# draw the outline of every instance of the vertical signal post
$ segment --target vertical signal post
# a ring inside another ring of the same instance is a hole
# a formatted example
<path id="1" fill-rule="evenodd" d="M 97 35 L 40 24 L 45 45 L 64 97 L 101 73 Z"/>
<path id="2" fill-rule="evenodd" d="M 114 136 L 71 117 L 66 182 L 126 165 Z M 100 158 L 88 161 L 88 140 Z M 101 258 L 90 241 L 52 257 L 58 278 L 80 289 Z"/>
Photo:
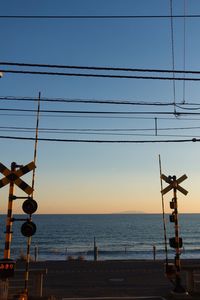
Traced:
<path id="1" fill-rule="evenodd" d="M 25 273 L 24 290 L 25 294 L 28 294 L 28 290 L 29 272 L 30 254 L 31 240 L 31 236 L 29 232 L 29 235 L 27 239 L 27 244 L 26 263 Z M 38 139 L 39 122 L 40 112 L 40 104 L 41 92 L 39 92 L 38 102 L 37 115 L 36 127 L 35 136 L 34 156 L 34 164 L 36 164 L 37 153 Z M 32 203 L 34 202 L 33 197 L 33 191 L 31 195 L 32 196 L 32 200 L 33 200 L 31 204 L 31 210 L 33 210 L 25 213 L 29 213 L 30 219 L 31 222 L 31 214 L 37 210 L 37 203 Z M 32 187 L 34 191 L 35 177 L 35 168 L 33 171 L 32 182 Z M 34 230 L 34 226 L 32 221 L 32 234 Z M 28 206 L 30 210 L 30 205 L 29 205 Z M 24 204 L 23 206 L 23 211 L 24 209 Z M 30 201 L 29 203 L 30 204 Z"/>
<path id="2" fill-rule="evenodd" d="M 11 180 L 10 183 L 9 189 L 8 206 L 6 224 L 6 231 L 5 242 L 4 255 L 4 259 L 10 259 L 10 248 L 12 236 L 12 223 L 13 225 L 12 216 L 13 199 L 14 191 L 14 181 Z M 11 165 L 11 172 L 14 172 L 16 168 L 16 165 L 14 161 Z"/>
<path id="3" fill-rule="evenodd" d="M 168 192 L 173 189 L 173 198 L 171 202 L 170 203 L 170 208 L 174 210 L 171 216 L 170 217 L 170 221 L 175 223 L 174 224 L 175 232 L 175 237 L 169 239 L 170 245 L 173 248 L 175 248 L 175 271 L 176 269 L 175 278 L 175 285 L 174 292 L 177 293 L 184 293 L 186 292 L 184 288 L 181 284 L 181 280 L 180 271 L 181 271 L 180 264 L 180 248 L 182 248 L 182 238 L 179 237 L 179 233 L 178 212 L 177 194 L 177 190 L 178 190 L 185 195 L 187 195 L 188 191 L 187 191 L 179 185 L 182 181 L 183 181 L 188 178 L 187 177 L 186 175 L 181 176 L 179 179 L 176 179 L 176 176 L 168 176 L 168 177 L 163 174 L 162 173 L 161 177 L 165 182 L 169 184 L 166 188 L 161 191 L 162 195 L 166 194 Z"/>

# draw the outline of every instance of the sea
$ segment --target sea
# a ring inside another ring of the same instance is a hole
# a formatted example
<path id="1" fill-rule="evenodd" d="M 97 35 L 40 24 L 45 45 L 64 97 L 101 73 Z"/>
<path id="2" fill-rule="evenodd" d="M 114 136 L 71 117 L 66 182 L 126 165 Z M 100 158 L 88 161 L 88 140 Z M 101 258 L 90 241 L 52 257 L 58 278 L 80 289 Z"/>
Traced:
<path id="1" fill-rule="evenodd" d="M 153 259 L 165 259 L 167 254 L 168 259 L 173 259 L 175 254 L 175 250 L 169 246 L 169 238 L 174 237 L 175 235 L 174 223 L 170 223 L 169 219 L 169 215 L 165 215 L 165 222 L 166 232 L 164 232 L 163 219 L 163 214 L 116 214 L 64 215 L 41 215 L 37 214 L 33 216 L 33 221 L 37 227 L 36 233 L 31 237 L 31 259 L 40 261 L 51 260 L 60 260 L 77 259 L 94 260 L 94 241 L 98 251 L 98 260 L 119 260 L 136 259 L 140 260 Z M 189 258 L 196 259 L 200 259 L 200 214 L 179 214 L 179 234 L 183 241 L 183 246 L 181 250 L 181 258 L 185 259 Z M 24 221 L 15 221 L 12 228 L 11 259 L 18 259 L 23 258 L 27 250 L 27 238 L 21 234 L 21 226 Z M 6 215 L 0 215 L 0 259 L 3 255 L 5 240 L 5 231 Z M 14 215 L 15 218 L 25 219 L 27 215 Z"/>

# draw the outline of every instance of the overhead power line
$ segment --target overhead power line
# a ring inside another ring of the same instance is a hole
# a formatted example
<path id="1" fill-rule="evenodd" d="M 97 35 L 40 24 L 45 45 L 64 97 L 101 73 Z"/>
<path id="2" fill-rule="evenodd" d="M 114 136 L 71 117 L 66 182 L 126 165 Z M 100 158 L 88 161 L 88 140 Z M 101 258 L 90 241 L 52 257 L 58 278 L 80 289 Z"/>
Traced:
<path id="1" fill-rule="evenodd" d="M 94 114 L 116 115 L 174 115 L 174 112 L 168 111 L 101 111 L 93 110 L 95 111 L 87 110 L 49 110 L 41 109 L 40 112 L 43 113 L 49 113 L 68 114 Z M 36 110 L 34 109 L 10 108 L 0 108 L 0 111 L 5 111 L 24 112 L 36 112 Z M 177 117 L 178 116 L 187 115 L 200 115 L 200 111 L 199 113 L 189 112 L 176 112 Z"/>
<path id="2" fill-rule="evenodd" d="M 40 110 L 41 114 L 46 113 L 52 113 L 68 115 L 72 114 L 89 115 L 176 115 L 176 117 L 181 116 L 188 116 L 186 115 L 195 116 L 200 115 L 200 111 L 199 113 L 189 112 L 177 112 L 175 113 L 171 111 L 101 111 L 93 110 L 95 111 L 87 110 L 48 110 L 42 109 L 44 110 Z M 35 113 L 36 111 L 35 109 L 7 108 L 0 108 L 0 111 L 22 112 L 31 112 Z"/>
<path id="3" fill-rule="evenodd" d="M 170 1 L 170 14 L 171 16 L 170 21 L 171 37 L 171 47 L 172 61 L 173 77 L 173 83 L 172 81 L 173 87 L 173 91 L 174 107 L 174 114 L 176 111 L 176 92 L 175 75 L 175 71 L 174 73 L 175 67 L 175 63 L 174 46 L 174 32 L 173 19 L 172 14 L 173 16 L 173 5 L 172 0 L 168 0 Z M 185 79 L 185 76 L 184 77 Z"/>
<path id="4" fill-rule="evenodd" d="M 86 99 L 72 98 L 50 98 L 44 97 L 40 99 L 40 102 L 64 103 L 72 103 L 95 104 L 99 104 L 120 105 L 125 105 L 146 106 L 172 106 L 175 104 L 172 102 L 165 102 L 164 100 L 160 101 L 143 101 L 145 100 L 138 101 L 115 99 L 116 100 L 103 99 L 90 99 L 84 98 Z M 33 102 L 37 101 L 37 97 L 29 97 L 9 96 L 0 96 L 0 101 L 12 101 L 29 102 Z M 185 109 L 191 109 L 185 106 L 200 106 L 200 103 L 185 102 L 185 103 L 180 102 L 176 104 L 178 108 Z M 197 108 L 199 107 L 195 108 L 193 109 L 199 109 Z"/>
<path id="5" fill-rule="evenodd" d="M 184 81 L 182 80 L 189 81 L 200 81 L 200 78 L 194 77 L 193 78 L 187 77 L 171 77 L 151 76 L 143 76 L 123 75 L 116 75 L 102 74 L 82 73 L 76 73 L 56 72 L 52 72 L 36 71 L 20 70 L 16 70 L 0 69 L 0 72 L 6 73 L 19 74 L 39 75 L 44 75 L 59 76 L 78 77 L 89 77 L 104 78 L 123 79 L 137 79 L 156 80 L 169 80 Z"/>
<path id="6" fill-rule="evenodd" d="M 101 119 L 117 119 L 136 120 L 155 120 L 155 117 L 137 116 L 130 116 L 124 115 L 126 116 L 114 115 L 116 116 L 108 115 L 88 115 L 82 114 L 78 115 L 74 114 L 73 115 L 69 114 L 62 114 L 64 115 L 58 114 L 47 114 L 43 113 L 42 115 L 44 119 L 45 117 L 50 118 L 74 118 Z M 175 117 L 157 117 L 157 120 L 164 120 L 183 121 L 200 121 L 200 118 L 198 118 L 192 117 L 194 118 L 188 117 L 186 115 L 186 118 L 182 117 L 180 112 L 180 114 L 177 114 Z M 21 118 L 22 117 L 31 117 L 35 116 L 35 113 L 19 113 L 1 113 L 0 111 L 0 115 L 2 116 L 14 118 L 12 116 Z M 180 116 L 181 118 L 181 119 L 179 118 Z M 174 116 L 174 112 L 173 115 Z"/>
<path id="7" fill-rule="evenodd" d="M 43 102 L 47 102 L 60 103 L 58 102 L 65 103 L 75 103 L 94 104 L 103 104 L 130 105 L 144 105 L 151 106 L 168 106 L 173 105 L 173 102 L 154 102 L 140 101 L 122 100 L 118 99 L 114 100 L 100 99 L 83 99 L 73 98 L 69 99 L 61 98 L 41 98 L 40 101 Z M 31 97 L 26 97 L 8 96 L 0 96 L 0 101 L 18 101 L 33 102 L 37 101 L 37 98 Z M 199 103 L 195 104 L 187 103 L 190 105 L 200 105 Z M 183 103 L 179 103 L 180 105 Z"/>
<path id="8" fill-rule="evenodd" d="M 47 128 L 40 128 L 37 130 L 41 133 L 65 133 L 76 133 L 81 134 L 79 133 L 90 134 L 96 134 L 113 133 L 119 132 L 123 134 L 127 132 L 140 132 L 151 131 L 155 131 L 155 127 L 153 128 L 51 128 L 45 127 Z M 28 127 L 8 126 L 0 126 L 0 131 L 4 131 L 23 132 L 33 132 L 36 130 L 32 127 Z M 200 129 L 200 126 L 191 126 L 189 127 L 160 127 L 156 130 L 160 131 L 189 130 Z"/>
<path id="9" fill-rule="evenodd" d="M 54 142 L 58 142 L 77 143 L 101 143 L 101 144 L 105 143 L 109 143 L 118 144 L 116 143 L 126 144 L 131 143 L 129 144 L 138 143 L 177 143 L 196 142 L 200 142 L 200 139 L 195 138 L 189 139 L 177 139 L 171 140 L 173 139 L 167 140 L 100 140 L 94 139 L 96 140 L 86 139 L 64 139 L 46 138 L 38 138 L 38 141 Z M 35 138 L 29 137 L 9 136 L 0 136 L 0 139 L 19 140 L 35 141 Z"/>
<path id="10" fill-rule="evenodd" d="M 162 132 L 180 130 L 184 131 L 190 129 L 190 130 L 199 129 L 200 127 L 170 127 L 168 128 L 161 128 L 157 129 L 155 134 L 155 128 L 131 128 L 123 129 L 117 128 L 113 129 L 103 128 L 95 129 L 89 128 L 85 129 L 71 128 L 41 128 L 37 131 L 41 134 L 50 134 L 69 135 L 73 135 L 83 136 L 81 135 L 90 136 L 120 136 L 127 137 L 127 136 L 131 137 L 136 136 L 144 137 L 149 137 L 149 136 L 153 137 L 157 136 L 162 137 L 178 137 L 176 138 L 185 137 L 183 138 L 189 137 L 193 137 L 195 134 L 168 134 Z M 30 133 L 34 132 L 34 128 L 30 127 L 26 127 L 4 126 L 0 126 L 0 132 L 4 132 L 23 133 Z"/>
<path id="11" fill-rule="evenodd" d="M 89 70 L 95 70 L 110 71 L 114 71 L 135 72 L 143 72 L 164 73 L 168 73 L 189 74 L 200 74 L 200 71 L 196 70 L 178 70 L 174 69 L 174 70 L 169 69 L 165 69 L 139 68 L 132 68 L 118 67 L 98 66 L 84 66 L 70 65 L 50 64 L 27 63 L 13 62 L 1 62 L 0 60 L 0 65 L 8 66 L 23 67 L 30 67 L 47 68 L 68 69 Z"/>
<path id="12" fill-rule="evenodd" d="M 146 137 L 156 137 L 154 136 L 161 137 L 192 137 L 195 135 L 181 134 L 171 134 L 145 133 L 137 133 L 128 131 L 126 132 L 118 131 L 112 132 L 114 131 L 101 131 L 103 132 L 97 131 L 72 131 L 54 131 L 47 130 L 39 132 L 47 134 L 58 134 L 77 135 L 96 136 L 123 136 L 123 137 L 127 136 L 131 137 L 135 136 Z M 32 130 L 24 130 L 6 129 L 0 129 L 0 132 L 4 132 L 21 133 L 26 133 L 35 132 Z M 148 131 L 155 131 L 155 129 L 151 129 Z M 198 138 L 200 137 L 198 134 Z"/>
<path id="13" fill-rule="evenodd" d="M 185 72 L 186 66 L 186 18 L 184 17 L 183 20 L 183 69 Z M 185 102 L 186 86 L 185 81 L 184 80 L 183 83 L 183 105 Z M 186 0 L 184 0 L 184 15 L 185 17 L 186 13 Z M 185 78 L 185 75 L 184 76 Z"/>
<path id="14" fill-rule="evenodd" d="M 116 132 L 111 132 L 113 131 L 105 132 L 106 131 L 100 132 L 95 132 L 89 131 L 91 132 L 77 131 L 52 131 L 44 130 L 46 131 L 42 131 L 42 133 L 49 134 L 65 134 L 72 135 L 70 134 L 76 135 L 103 136 L 130 136 L 128 137 L 136 136 L 145 137 L 143 136 L 149 137 L 153 137 L 157 136 L 162 137 L 192 137 L 195 135 L 181 134 L 156 134 L 156 135 L 153 133 L 143 133 L 123 132 L 120 131 Z M 0 129 L 0 132 L 5 132 L 22 133 L 26 133 L 35 132 L 32 130 L 23 130 L 5 129 Z M 150 129 L 151 131 L 155 131 L 155 129 Z"/>
<path id="15" fill-rule="evenodd" d="M 164 19 L 172 17 L 169 15 L 0 15 L 0 19 L 55 19 L 53 20 L 60 19 L 149 19 L 147 18 L 154 19 L 160 19 L 164 18 Z M 190 14 L 184 15 L 181 14 L 177 15 L 173 15 L 173 18 L 185 18 L 183 17 L 190 18 L 200 18 L 200 14 Z"/>

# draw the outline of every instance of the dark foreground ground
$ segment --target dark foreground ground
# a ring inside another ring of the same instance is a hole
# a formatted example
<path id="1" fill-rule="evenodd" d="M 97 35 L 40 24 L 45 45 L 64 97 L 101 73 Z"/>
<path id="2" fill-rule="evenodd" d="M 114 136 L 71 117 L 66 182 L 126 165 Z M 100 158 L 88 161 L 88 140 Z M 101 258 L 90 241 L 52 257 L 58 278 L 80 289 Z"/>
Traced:
<path id="1" fill-rule="evenodd" d="M 39 270 L 47 269 L 47 275 L 44 275 L 43 288 L 43 296 L 54 296 L 56 300 L 66 298 L 91 297 L 89 298 L 100 297 L 104 297 L 153 296 L 161 296 L 167 299 L 172 299 L 171 291 L 173 290 L 173 286 L 165 276 L 164 271 L 164 265 L 163 261 L 149 261 L 143 260 L 111 261 L 99 261 L 95 262 L 91 261 L 82 261 L 75 260 L 71 261 L 50 261 L 31 263 L 30 269 L 41 269 Z M 17 262 L 17 270 L 24 268 L 24 264 Z M 184 273 L 182 282 L 185 286 L 185 275 Z M 200 299 L 200 295 L 194 298 L 196 299 Z M 30 290 L 30 294 L 35 292 Z"/>

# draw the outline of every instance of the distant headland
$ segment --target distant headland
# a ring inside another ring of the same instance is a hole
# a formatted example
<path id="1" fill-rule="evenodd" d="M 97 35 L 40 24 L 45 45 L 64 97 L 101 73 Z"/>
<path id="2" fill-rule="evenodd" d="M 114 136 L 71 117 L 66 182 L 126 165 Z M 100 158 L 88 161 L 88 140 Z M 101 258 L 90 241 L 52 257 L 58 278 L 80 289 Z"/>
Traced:
<path id="1" fill-rule="evenodd" d="M 129 211 L 125 211 L 113 213 L 114 214 L 147 214 L 145 212 L 141 211 L 135 211 L 131 210 Z"/>

